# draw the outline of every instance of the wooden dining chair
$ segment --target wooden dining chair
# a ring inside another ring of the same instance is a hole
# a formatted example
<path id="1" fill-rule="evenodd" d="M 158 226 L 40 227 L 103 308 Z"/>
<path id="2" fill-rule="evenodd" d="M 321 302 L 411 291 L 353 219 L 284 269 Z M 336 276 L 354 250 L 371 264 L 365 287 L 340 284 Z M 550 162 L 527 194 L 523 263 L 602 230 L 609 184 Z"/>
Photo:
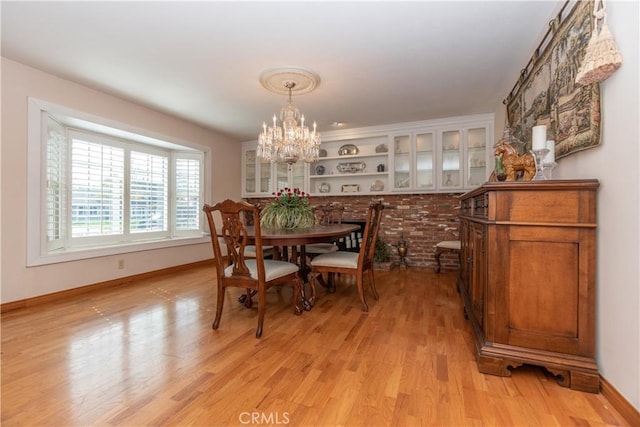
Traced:
<path id="1" fill-rule="evenodd" d="M 259 217 L 259 208 L 248 203 L 226 200 L 211 206 L 205 204 L 203 210 L 206 215 L 210 231 L 216 265 L 216 273 L 218 293 L 215 319 L 211 328 L 217 329 L 220 323 L 227 287 L 237 287 L 246 289 L 246 307 L 251 307 L 251 295 L 254 291 L 258 296 L 258 323 L 256 331 L 256 338 L 262 337 L 263 325 L 266 308 L 266 291 L 274 286 L 289 284 L 293 286 L 293 298 L 294 314 L 299 315 L 303 312 L 299 305 L 300 293 L 302 282 L 298 274 L 298 265 L 289 262 L 264 259 Z M 250 215 L 255 228 L 255 258 L 249 259 L 245 253 L 248 243 L 247 232 L 243 215 Z M 228 263 L 223 260 L 221 245 L 226 244 Z M 219 232 L 214 219 L 214 213 L 219 214 L 221 223 Z"/>
<path id="2" fill-rule="evenodd" d="M 373 267 L 373 259 L 376 239 L 378 234 L 384 206 L 381 202 L 375 202 L 369 206 L 367 213 L 367 217 L 363 234 L 363 240 L 359 252 L 341 251 L 337 251 L 318 255 L 310 261 L 311 271 L 309 275 L 309 282 L 311 283 L 313 295 L 315 296 L 315 282 L 324 273 L 334 273 L 355 275 L 357 289 L 362 305 L 362 310 L 366 312 L 368 308 L 365 297 L 364 290 L 364 278 L 365 272 L 368 273 L 368 277 L 372 293 L 375 299 L 379 298 L 375 285 Z"/>
<path id="3" fill-rule="evenodd" d="M 324 205 L 315 206 L 313 209 L 314 216 L 318 225 L 341 224 L 345 206 L 334 204 Z M 306 257 L 310 260 L 319 255 L 322 254 L 338 251 L 339 247 L 334 243 L 313 243 L 305 246 Z M 329 288 L 332 284 L 335 274 L 330 272 L 326 283 L 321 275 L 317 277 L 318 282 L 325 288 Z M 314 301 L 315 293 L 314 291 L 311 301 Z"/>
<path id="4" fill-rule="evenodd" d="M 316 224 L 322 225 L 335 224 L 341 224 L 344 211 L 344 206 L 340 205 L 321 205 L 313 208 L 313 212 L 316 219 Z M 333 243 L 314 243 L 305 246 L 306 255 L 312 258 L 317 255 L 330 252 L 334 252 L 338 250 L 338 246 Z"/>

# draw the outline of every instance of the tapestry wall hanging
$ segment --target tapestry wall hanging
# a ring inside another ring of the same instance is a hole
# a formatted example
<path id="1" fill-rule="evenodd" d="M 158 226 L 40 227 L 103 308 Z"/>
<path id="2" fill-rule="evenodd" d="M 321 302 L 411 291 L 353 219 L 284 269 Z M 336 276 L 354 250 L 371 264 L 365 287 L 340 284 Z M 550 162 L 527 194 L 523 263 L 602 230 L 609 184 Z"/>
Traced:
<path id="1" fill-rule="evenodd" d="M 560 158 L 578 151 L 594 147 L 600 144 L 600 92 L 598 83 L 582 86 L 574 82 L 593 30 L 593 1 L 588 1 L 578 1 L 569 14 L 562 20 L 562 10 L 555 20 L 550 23 L 550 29 L 542 44 L 550 36 L 543 49 L 539 46 L 526 68 L 522 70 L 520 79 L 506 99 L 508 124 L 514 136 L 525 143 L 525 151 L 531 150 L 531 133 L 534 125 L 547 125 L 547 139 L 555 141 L 555 157 Z"/>

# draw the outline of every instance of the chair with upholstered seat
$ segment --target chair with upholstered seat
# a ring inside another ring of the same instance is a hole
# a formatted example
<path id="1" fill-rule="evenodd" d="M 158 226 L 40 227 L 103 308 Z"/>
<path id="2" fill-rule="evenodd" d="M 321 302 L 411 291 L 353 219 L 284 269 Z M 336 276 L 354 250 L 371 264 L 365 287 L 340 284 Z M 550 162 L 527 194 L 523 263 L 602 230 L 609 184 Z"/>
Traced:
<path id="1" fill-rule="evenodd" d="M 359 252 L 341 251 L 337 251 L 318 255 L 310 261 L 311 272 L 308 277 L 315 297 L 315 282 L 322 273 L 334 273 L 355 275 L 358 294 L 361 302 L 363 311 L 368 311 L 368 306 L 366 302 L 364 291 L 364 276 L 367 271 L 372 293 L 375 299 L 378 299 L 378 294 L 375 286 L 373 266 L 373 260 L 375 244 L 379 229 L 384 206 L 381 202 L 377 202 L 370 205 L 367 211 L 367 215 L 362 243 Z"/>
<path id="2" fill-rule="evenodd" d="M 283 261 L 264 259 L 259 219 L 259 208 L 245 202 L 237 202 L 226 200 L 213 206 L 204 205 L 203 209 L 208 221 L 216 264 L 216 274 L 218 291 L 216 313 L 212 328 L 217 329 L 220 323 L 224 303 L 226 287 L 237 287 L 246 289 L 248 302 L 252 291 L 258 295 L 258 325 L 256 331 L 257 339 L 262 335 L 264 318 L 266 307 L 266 291 L 275 285 L 293 285 L 293 297 L 294 313 L 298 315 L 302 313 L 299 303 L 302 282 L 298 274 L 299 267 L 295 264 Z M 243 215 L 250 215 L 254 225 L 255 233 L 255 258 L 250 259 L 246 256 L 245 251 L 248 245 L 248 236 Z M 225 263 L 222 256 L 222 243 L 226 246 L 229 262 Z M 219 214 L 221 225 L 218 230 L 214 218 L 214 214 Z"/>
<path id="3" fill-rule="evenodd" d="M 435 245 L 435 252 L 434 256 L 436 261 L 436 265 L 435 272 L 440 274 L 441 267 L 440 258 L 443 252 L 455 252 L 459 254 L 461 247 L 461 241 L 457 240 L 455 241 L 441 241 Z"/>
<path id="4" fill-rule="evenodd" d="M 321 205 L 313 208 L 314 215 L 316 219 L 316 224 L 322 225 L 335 224 L 341 224 L 344 210 L 344 206 L 332 205 Z M 312 258 L 317 255 L 336 251 L 339 249 L 337 245 L 333 243 L 315 243 L 304 246 L 307 255 Z"/>

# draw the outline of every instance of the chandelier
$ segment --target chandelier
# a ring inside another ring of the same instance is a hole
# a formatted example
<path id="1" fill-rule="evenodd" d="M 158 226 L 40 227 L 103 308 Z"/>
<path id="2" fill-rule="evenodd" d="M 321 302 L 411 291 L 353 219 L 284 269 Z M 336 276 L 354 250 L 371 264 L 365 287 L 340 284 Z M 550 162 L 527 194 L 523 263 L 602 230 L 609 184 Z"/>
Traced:
<path id="1" fill-rule="evenodd" d="M 288 93 L 288 104 L 281 109 L 279 118 L 281 123 L 279 126 L 277 116 L 274 113 L 272 127 L 263 122 L 262 131 L 259 135 L 258 139 L 257 156 L 272 162 L 283 162 L 291 165 L 300 160 L 307 162 L 314 162 L 318 159 L 321 140 L 315 121 L 311 130 L 305 125 L 305 118 L 292 103 L 292 91 L 296 86 L 296 82 L 292 80 L 285 80 L 281 84 Z"/>

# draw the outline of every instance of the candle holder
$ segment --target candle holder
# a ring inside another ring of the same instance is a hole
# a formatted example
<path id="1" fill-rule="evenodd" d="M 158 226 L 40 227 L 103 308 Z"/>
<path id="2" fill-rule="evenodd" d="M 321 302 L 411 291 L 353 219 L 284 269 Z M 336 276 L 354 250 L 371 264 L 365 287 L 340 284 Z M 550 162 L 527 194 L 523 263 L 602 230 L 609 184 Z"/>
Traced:
<path id="1" fill-rule="evenodd" d="M 545 177 L 545 179 L 550 180 L 554 179 L 552 177 L 553 169 L 557 166 L 557 162 L 553 162 L 549 163 L 543 163 L 543 173 Z"/>
<path id="2" fill-rule="evenodd" d="M 533 181 L 542 180 L 547 180 L 543 172 L 544 167 L 543 162 L 544 157 L 548 154 L 550 150 L 546 148 L 541 149 L 536 149 L 532 150 L 535 159 L 536 169 L 536 174 L 532 179 Z"/>
<path id="3" fill-rule="evenodd" d="M 400 258 L 400 263 L 399 267 L 402 269 L 406 269 L 407 267 L 406 256 L 408 251 L 408 247 L 407 242 L 403 239 L 402 235 L 397 245 L 397 251 Z"/>

